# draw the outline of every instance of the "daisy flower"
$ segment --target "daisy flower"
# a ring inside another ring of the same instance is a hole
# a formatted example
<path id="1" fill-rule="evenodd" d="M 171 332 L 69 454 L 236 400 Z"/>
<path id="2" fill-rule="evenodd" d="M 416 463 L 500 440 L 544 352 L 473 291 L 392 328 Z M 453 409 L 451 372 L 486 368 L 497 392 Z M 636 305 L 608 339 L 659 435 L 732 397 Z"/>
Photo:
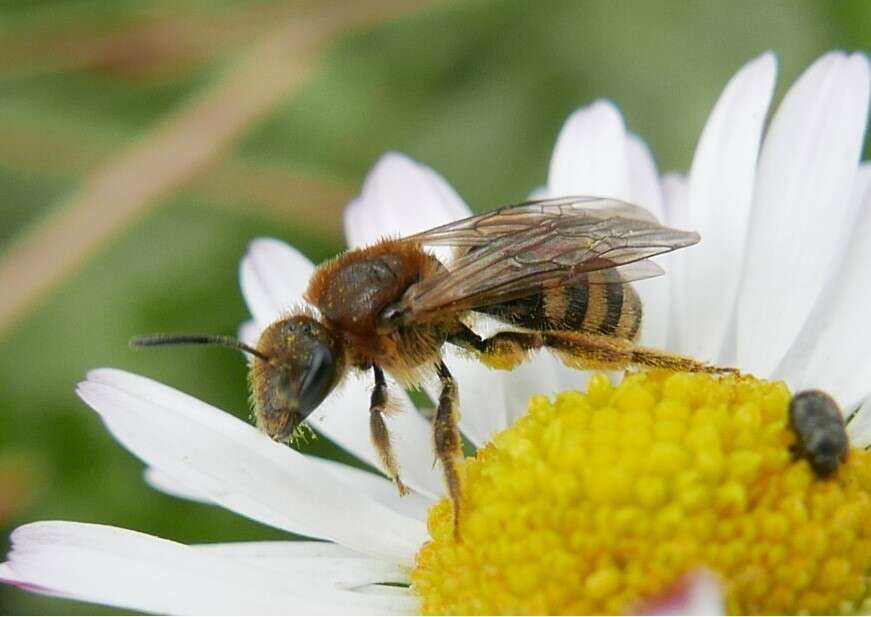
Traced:
<path id="1" fill-rule="evenodd" d="M 871 170 L 859 162 L 868 110 L 869 69 L 865 56 L 831 53 L 818 60 L 791 87 L 762 137 L 777 70 L 771 53 L 750 62 L 726 86 L 703 131 L 689 175 L 660 177 L 646 145 L 627 131 L 615 106 L 600 101 L 573 114 L 559 135 L 542 195 L 586 194 L 622 199 L 644 206 L 669 225 L 701 232 L 702 244 L 661 259 L 669 276 L 637 284 L 647 312 L 641 341 L 781 381 L 654 372 L 630 374 L 617 387 L 601 374 L 590 378 L 584 391 L 541 396 L 583 383 L 580 372 L 564 370 L 546 353 L 511 373 L 492 372 L 458 355 L 446 360 L 459 383 L 463 433 L 481 450 L 465 464 L 463 538 L 456 540 L 432 450 L 429 425 L 393 383 L 405 410 L 387 419 L 409 495 L 403 499 L 383 476 L 294 452 L 229 414 L 154 381 L 114 369 L 92 370 L 77 390 L 119 441 L 147 464 L 146 481 L 171 494 L 212 503 L 274 527 L 328 542 L 272 542 L 188 546 L 122 529 L 70 522 L 41 522 L 18 528 L 0 579 L 28 590 L 157 613 L 482 613 L 721 612 L 859 611 L 871 592 L 871 457 L 860 449 L 871 442 L 871 356 L 863 308 L 871 293 L 871 279 L 861 270 L 871 257 Z M 433 171 L 394 153 L 381 158 L 345 215 L 349 246 L 371 243 L 379 232 L 411 233 L 470 214 L 458 194 Z M 824 388 L 855 414 L 848 428 L 854 449 L 834 478 L 821 480 L 788 450 L 794 439 L 786 423 L 789 389 Z M 249 343 L 283 311 L 299 302 L 314 265 L 278 240 L 255 240 L 241 265 L 241 285 L 253 317 L 239 332 Z M 376 469 L 379 463 L 368 440 L 367 379 L 353 376 L 307 420 L 317 431 Z"/>

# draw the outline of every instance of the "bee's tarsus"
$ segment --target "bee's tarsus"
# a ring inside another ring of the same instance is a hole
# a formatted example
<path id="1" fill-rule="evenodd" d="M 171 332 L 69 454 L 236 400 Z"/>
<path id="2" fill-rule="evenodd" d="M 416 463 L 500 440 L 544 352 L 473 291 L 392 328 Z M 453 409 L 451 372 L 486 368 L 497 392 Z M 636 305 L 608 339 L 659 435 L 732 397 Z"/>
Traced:
<path id="1" fill-rule="evenodd" d="M 444 362 L 440 362 L 436 369 L 443 388 L 439 398 L 433 425 L 434 439 L 436 455 L 441 462 L 448 492 L 453 504 L 454 516 L 454 537 L 459 538 L 460 508 L 462 490 L 459 469 L 459 464 L 462 459 L 462 444 L 458 427 L 458 413 L 457 406 L 458 396 L 456 383 Z"/>
<path id="2" fill-rule="evenodd" d="M 389 433 L 384 420 L 384 416 L 388 401 L 387 383 L 382 369 L 376 365 L 372 366 L 375 381 L 370 400 L 370 433 L 371 439 L 384 469 L 387 474 L 395 484 L 401 496 L 407 495 L 408 490 L 400 478 L 398 465 L 392 447 Z"/>
<path id="3" fill-rule="evenodd" d="M 394 481 L 398 490 L 400 496 L 403 497 L 407 496 L 410 492 L 406 485 L 405 485 L 398 476 Z"/>

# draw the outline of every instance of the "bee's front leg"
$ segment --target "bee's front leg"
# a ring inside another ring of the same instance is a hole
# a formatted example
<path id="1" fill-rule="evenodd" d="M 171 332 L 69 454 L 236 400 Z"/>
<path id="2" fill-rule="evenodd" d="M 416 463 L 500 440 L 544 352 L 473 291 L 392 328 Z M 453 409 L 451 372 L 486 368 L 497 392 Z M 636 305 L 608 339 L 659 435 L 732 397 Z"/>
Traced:
<path id="1" fill-rule="evenodd" d="M 453 503 L 455 537 L 459 538 L 459 523 L 461 492 L 460 476 L 458 467 L 462 458 L 462 444 L 458 426 L 459 417 L 458 404 L 458 395 L 456 383 L 444 362 L 440 362 L 437 371 L 442 387 L 433 424 L 435 450 L 437 458 L 441 461 L 444 475 L 449 495 Z"/>
<path id="2" fill-rule="evenodd" d="M 391 446 L 389 433 L 384 420 L 388 399 L 386 379 L 382 370 L 379 366 L 373 364 L 375 382 L 370 401 L 370 429 L 371 439 L 384 469 L 389 477 L 393 480 L 402 496 L 407 494 L 408 490 L 399 477 L 399 469 Z"/>

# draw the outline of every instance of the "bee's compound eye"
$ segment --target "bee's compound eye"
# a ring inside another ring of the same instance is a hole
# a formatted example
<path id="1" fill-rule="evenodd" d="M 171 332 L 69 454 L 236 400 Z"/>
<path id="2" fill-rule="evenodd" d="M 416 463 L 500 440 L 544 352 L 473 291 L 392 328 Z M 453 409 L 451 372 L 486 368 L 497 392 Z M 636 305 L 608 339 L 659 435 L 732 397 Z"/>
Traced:
<path id="1" fill-rule="evenodd" d="M 311 350 L 307 366 L 302 377 L 299 393 L 299 413 L 303 419 L 317 408 L 331 390 L 336 374 L 336 359 L 331 348 L 324 344 L 315 344 Z"/>

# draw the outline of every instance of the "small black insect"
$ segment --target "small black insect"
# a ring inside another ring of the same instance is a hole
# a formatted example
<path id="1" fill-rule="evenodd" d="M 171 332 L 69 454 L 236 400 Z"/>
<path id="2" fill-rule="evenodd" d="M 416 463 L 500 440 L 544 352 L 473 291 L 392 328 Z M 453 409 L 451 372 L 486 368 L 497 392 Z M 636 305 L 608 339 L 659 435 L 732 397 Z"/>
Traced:
<path id="1" fill-rule="evenodd" d="M 828 394 L 818 390 L 808 390 L 795 394 L 790 402 L 789 413 L 790 424 L 797 437 L 797 442 L 793 447 L 797 455 L 807 459 L 817 476 L 821 478 L 829 476 L 836 471 L 841 463 L 845 462 L 849 451 L 849 443 L 843 418 L 839 406 Z"/>

